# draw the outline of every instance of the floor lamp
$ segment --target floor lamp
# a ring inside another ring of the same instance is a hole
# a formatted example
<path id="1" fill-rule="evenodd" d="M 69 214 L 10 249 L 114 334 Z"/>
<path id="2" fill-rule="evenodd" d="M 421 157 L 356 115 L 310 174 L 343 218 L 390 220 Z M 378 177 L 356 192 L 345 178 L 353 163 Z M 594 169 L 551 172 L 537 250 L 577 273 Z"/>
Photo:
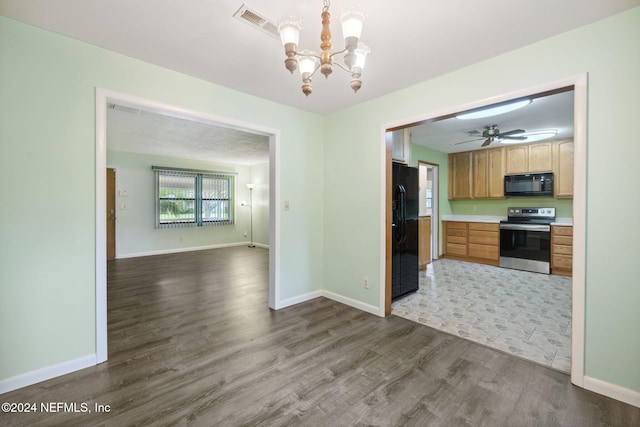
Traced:
<path id="1" fill-rule="evenodd" d="M 250 243 L 249 248 L 255 248 L 252 237 L 252 224 L 253 226 L 252 219 L 252 212 L 253 208 L 252 201 L 252 192 L 255 185 L 254 183 L 247 183 L 246 185 L 247 187 L 250 191 L 250 200 L 249 204 L 250 212 Z"/>

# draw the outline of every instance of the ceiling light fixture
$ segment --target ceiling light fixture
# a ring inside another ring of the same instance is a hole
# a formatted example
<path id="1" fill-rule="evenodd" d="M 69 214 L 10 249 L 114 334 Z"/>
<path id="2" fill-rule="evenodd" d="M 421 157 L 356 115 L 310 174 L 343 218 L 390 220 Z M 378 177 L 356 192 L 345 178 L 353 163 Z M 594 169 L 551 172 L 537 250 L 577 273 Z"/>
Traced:
<path id="1" fill-rule="evenodd" d="M 523 100 L 515 101 L 497 105 L 474 110 L 456 115 L 456 118 L 463 120 L 476 119 L 490 117 L 502 114 L 519 109 L 533 102 L 529 99 L 525 99 Z"/>
<path id="2" fill-rule="evenodd" d="M 547 130 L 542 130 L 526 132 L 510 135 L 516 137 L 525 137 L 525 140 L 517 140 L 499 139 L 500 143 L 505 144 L 510 144 L 527 143 L 539 141 L 553 137 L 557 135 L 558 131 L 554 129 L 545 129 Z"/>
<path id="3" fill-rule="evenodd" d="M 321 15 L 322 21 L 321 42 L 320 46 L 321 50 L 320 54 L 308 50 L 298 51 L 299 36 L 301 28 L 301 21 L 294 17 L 289 17 L 282 20 L 278 28 L 287 58 L 285 60 L 285 66 L 292 74 L 299 67 L 303 82 L 302 91 L 307 96 L 312 93 L 311 77 L 319 69 L 326 78 L 332 73 L 334 64 L 352 75 L 350 85 L 354 92 L 358 91 L 362 85 L 361 76 L 366 57 L 370 50 L 366 45 L 359 41 L 365 16 L 362 11 L 352 9 L 342 14 L 341 19 L 345 48 L 339 51 L 332 52 L 329 6 L 330 8 L 330 0 L 325 0 Z M 334 61 L 333 56 L 344 52 L 344 65 Z"/>

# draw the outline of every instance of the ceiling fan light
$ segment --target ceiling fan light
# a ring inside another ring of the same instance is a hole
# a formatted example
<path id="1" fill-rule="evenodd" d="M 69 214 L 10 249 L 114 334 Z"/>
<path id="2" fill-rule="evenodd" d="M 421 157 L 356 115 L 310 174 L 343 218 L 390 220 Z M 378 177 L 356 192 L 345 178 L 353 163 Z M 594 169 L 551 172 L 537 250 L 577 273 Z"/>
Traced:
<path id="1" fill-rule="evenodd" d="M 474 110 L 456 115 L 456 118 L 463 120 L 477 119 L 495 116 L 516 110 L 525 106 L 531 103 L 531 98 L 522 100 L 506 103 Z"/>

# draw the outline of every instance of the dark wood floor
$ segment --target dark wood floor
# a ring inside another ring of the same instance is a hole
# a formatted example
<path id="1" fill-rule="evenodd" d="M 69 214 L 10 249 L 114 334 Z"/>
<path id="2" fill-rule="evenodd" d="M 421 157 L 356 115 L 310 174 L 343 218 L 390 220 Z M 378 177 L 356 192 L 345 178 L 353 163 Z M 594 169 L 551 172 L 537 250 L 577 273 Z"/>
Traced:
<path id="1" fill-rule="evenodd" d="M 321 298 L 274 312 L 267 307 L 268 251 L 258 248 L 238 247 L 113 261 L 108 265 L 108 300 L 109 362 L 0 396 L 0 402 L 86 402 L 93 411 L 95 404 L 110 405 L 109 413 L 0 414 L 0 425 L 88 425 L 317 426 L 392 425 L 435 426 L 640 426 L 640 409 L 572 386 L 567 375 L 398 317 L 380 318 L 327 299 Z"/>

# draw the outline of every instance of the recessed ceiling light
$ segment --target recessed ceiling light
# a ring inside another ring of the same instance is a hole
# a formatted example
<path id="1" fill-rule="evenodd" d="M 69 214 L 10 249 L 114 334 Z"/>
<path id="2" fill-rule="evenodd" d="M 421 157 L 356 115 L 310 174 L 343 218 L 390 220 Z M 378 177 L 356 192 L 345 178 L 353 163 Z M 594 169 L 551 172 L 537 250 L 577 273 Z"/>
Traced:
<path id="1" fill-rule="evenodd" d="M 456 115 L 456 118 L 463 120 L 476 119 L 490 117 L 502 114 L 519 109 L 533 102 L 529 99 L 525 99 L 523 100 L 515 101 L 497 105 L 474 110 Z"/>
<path id="2" fill-rule="evenodd" d="M 526 132 L 515 134 L 509 135 L 515 137 L 521 136 L 526 137 L 526 140 L 520 140 L 500 139 L 500 143 L 505 144 L 514 144 L 534 142 L 546 139 L 553 137 L 557 135 L 558 131 L 553 129 L 549 129 L 545 130 L 540 130 L 536 131 Z"/>

